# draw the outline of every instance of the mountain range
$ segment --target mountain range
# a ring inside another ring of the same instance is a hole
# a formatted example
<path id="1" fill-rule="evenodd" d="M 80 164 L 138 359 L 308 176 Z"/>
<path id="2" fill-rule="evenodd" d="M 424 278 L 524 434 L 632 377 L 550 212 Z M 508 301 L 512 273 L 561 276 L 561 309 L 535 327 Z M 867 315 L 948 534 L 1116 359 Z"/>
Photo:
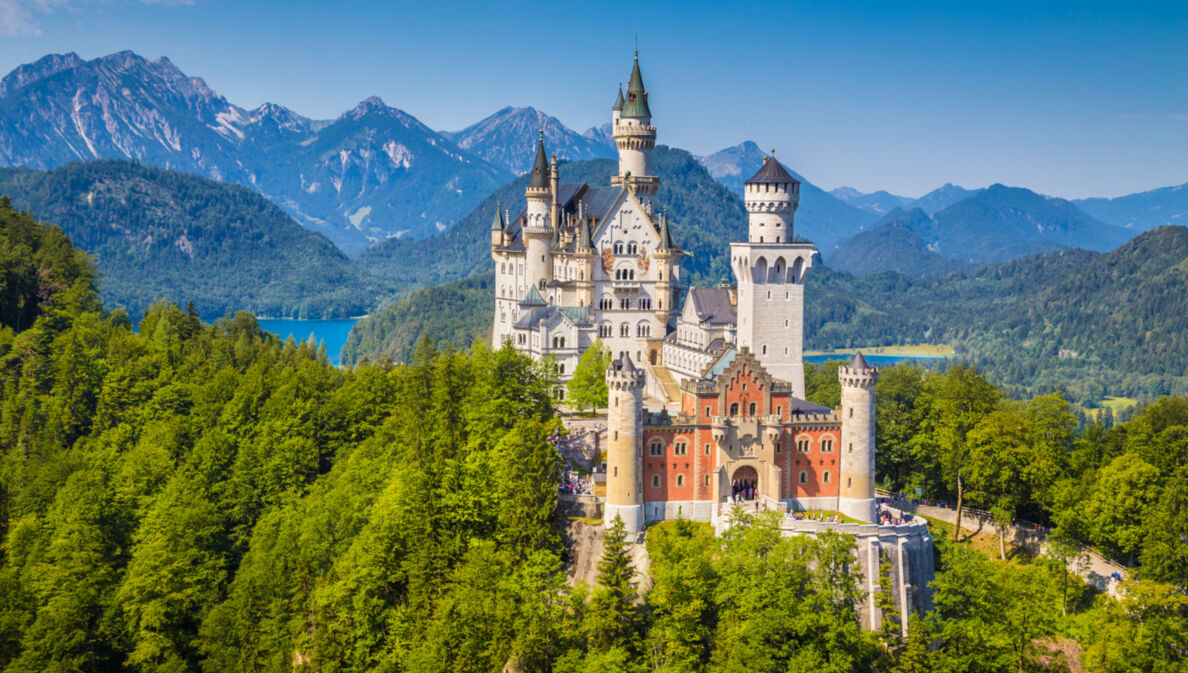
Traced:
<path id="1" fill-rule="evenodd" d="M 1043 196 L 1026 189 L 996 184 L 968 196 L 931 215 L 919 207 L 894 209 L 874 226 L 844 241 L 834 249 L 822 251 L 830 266 L 854 273 L 892 269 L 912 276 L 970 270 L 972 264 L 1001 262 L 1037 253 L 1076 247 L 1104 252 L 1119 246 L 1132 236 L 1126 230 L 1094 219 L 1067 200 Z"/>
<path id="2" fill-rule="evenodd" d="M 870 193 L 864 193 L 852 188 L 843 186 L 829 191 L 829 194 L 842 201 L 862 210 L 882 215 L 894 209 L 908 204 L 913 199 L 894 195 L 884 190 L 880 190 Z"/>
<path id="3" fill-rule="evenodd" d="M 281 106 L 267 103 L 252 111 L 233 105 L 198 78 L 186 76 L 165 57 L 152 62 L 127 50 L 85 62 L 75 54 L 51 55 L 18 68 L 0 81 L 0 165 L 44 169 L 93 158 L 129 159 L 249 186 L 281 206 L 304 225 L 327 236 L 346 252 L 356 253 L 372 243 L 394 235 L 425 236 L 445 228 L 513 174 L 461 148 L 406 113 L 371 97 L 332 121 L 313 121 Z"/>

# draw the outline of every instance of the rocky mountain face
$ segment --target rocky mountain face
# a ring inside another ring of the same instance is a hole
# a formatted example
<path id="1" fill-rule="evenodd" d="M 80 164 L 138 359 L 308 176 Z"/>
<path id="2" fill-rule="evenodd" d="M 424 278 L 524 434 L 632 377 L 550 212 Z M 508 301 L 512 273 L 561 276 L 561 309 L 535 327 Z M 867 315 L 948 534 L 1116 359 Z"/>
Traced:
<path id="1" fill-rule="evenodd" d="M 131 159 L 252 187 L 279 204 L 303 224 L 326 235 L 344 250 L 354 254 L 373 242 L 397 235 L 423 236 L 438 232 L 466 213 L 488 193 L 514 176 L 460 147 L 406 113 L 372 98 L 330 123 L 312 121 L 280 106 L 268 104 L 251 111 L 233 105 L 198 78 L 188 77 L 165 58 L 151 62 L 129 51 L 87 61 L 74 54 L 52 55 L 14 70 L 0 82 L 0 165 L 47 169 L 74 161 L 102 158 Z"/>
<path id="2" fill-rule="evenodd" d="M 472 152 L 490 164 L 519 176 L 530 170 L 539 134 L 543 130 L 546 146 L 550 153 L 556 153 L 559 160 L 583 160 L 599 158 L 617 158 L 617 150 L 609 134 L 581 135 L 570 129 L 557 119 L 530 107 L 518 108 L 509 106 L 460 131 L 444 134 L 462 149 Z"/>
<path id="3" fill-rule="evenodd" d="M 1179 185 L 1109 199 L 1103 198 L 1076 199 L 1073 203 L 1092 216 L 1105 222 L 1128 229 L 1135 233 L 1166 225 L 1188 225 L 1188 183 Z"/>
<path id="4" fill-rule="evenodd" d="M 831 250 L 839 242 L 877 221 L 879 213 L 860 209 L 842 201 L 816 186 L 789 168 L 790 172 L 801 182 L 800 205 L 795 216 L 794 232 L 796 236 L 814 242 L 821 251 Z M 760 168 L 765 154 L 754 141 L 748 141 L 707 156 L 697 157 L 700 162 L 713 177 L 739 195 L 743 195 L 743 184 Z"/>

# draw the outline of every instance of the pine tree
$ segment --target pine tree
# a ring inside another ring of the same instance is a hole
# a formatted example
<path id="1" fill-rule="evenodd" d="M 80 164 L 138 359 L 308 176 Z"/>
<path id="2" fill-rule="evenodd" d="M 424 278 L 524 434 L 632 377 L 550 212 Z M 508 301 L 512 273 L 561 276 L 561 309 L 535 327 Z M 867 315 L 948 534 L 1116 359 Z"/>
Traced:
<path id="1" fill-rule="evenodd" d="M 617 514 L 603 536 L 604 550 L 598 565 L 598 585 L 593 594 L 587 621 L 587 637 L 590 647 L 597 650 L 605 650 L 614 647 L 633 648 L 638 636 L 640 616 L 636 601 L 635 571 L 632 565 L 624 523 Z"/>

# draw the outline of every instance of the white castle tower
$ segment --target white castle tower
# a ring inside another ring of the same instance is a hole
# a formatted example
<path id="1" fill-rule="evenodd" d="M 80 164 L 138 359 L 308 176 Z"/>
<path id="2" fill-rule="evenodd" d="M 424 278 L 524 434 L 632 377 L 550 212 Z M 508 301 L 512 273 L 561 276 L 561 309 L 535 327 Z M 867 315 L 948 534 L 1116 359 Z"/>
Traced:
<path id="1" fill-rule="evenodd" d="M 838 375 L 841 388 L 841 416 L 840 477 L 838 507 L 841 512 L 860 521 L 871 522 L 875 521 L 875 390 L 879 369 L 868 365 L 861 353 L 857 353 L 849 364 L 839 368 Z"/>
<path id="2" fill-rule="evenodd" d="M 625 99 L 621 89 L 612 112 L 612 135 L 616 143 L 619 155 L 619 174 L 612 177 L 611 185 L 627 185 L 642 201 L 656 195 L 660 179 L 652 174 L 652 155 L 656 139 L 656 128 L 651 125 L 651 114 L 648 102 L 648 94 L 644 87 L 639 66 L 637 49 Z"/>
<path id="3" fill-rule="evenodd" d="M 739 347 L 747 347 L 773 376 L 791 383 L 794 397 L 804 398 L 803 348 L 804 278 L 816 249 L 810 243 L 793 243 L 793 216 L 798 206 L 800 185 L 773 156 L 767 156 L 760 170 L 745 183 L 744 194 L 749 226 L 748 242 L 731 244 L 731 263 L 737 283 L 737 338 Z"/>
<path id="4" fill-rule="evenodd" d="M 535 288 L 538 292 L 544 290 L 547 283 L 553 279 L 553 263 L 551 257 L 551 245 L 553 236 L 552 209 L 553 196 L 550 171 L 543 143 L 543 130 L 541 130 L 537 151 L 529 183 L 525 193 L 527 202 L 523 232 L 525 251 L 525 275 L 529 288 Z"/>
<path id="5" fill-rule="evenodd" d="M 628 533 L 638 532 L 644 528 L 642 462 L 642 398 L 645 382 L 644 372 L 636 367 L 628 354 L 620 358 L 607 369 L 608 405 L 607 431 L 608 435 L 605 521 L 609 526 L 616 515 L 621 517 Z"/>

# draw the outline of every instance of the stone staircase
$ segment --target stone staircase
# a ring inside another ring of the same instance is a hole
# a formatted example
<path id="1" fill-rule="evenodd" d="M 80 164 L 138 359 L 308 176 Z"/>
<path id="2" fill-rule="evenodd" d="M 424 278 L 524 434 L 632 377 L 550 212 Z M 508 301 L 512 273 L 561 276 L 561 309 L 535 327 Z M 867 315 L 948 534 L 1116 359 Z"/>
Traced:
<path id="1" fill-rule="evenodd" d="M 660 365 L 648 365 L 647 372 L 649 378 L 658 384 L 653 393 L 663 393 L 663 399 L 666 404 L 675 404 L 679 405 L 681 400 L 680 388 L 678 384 L 667 367 Z"/>

